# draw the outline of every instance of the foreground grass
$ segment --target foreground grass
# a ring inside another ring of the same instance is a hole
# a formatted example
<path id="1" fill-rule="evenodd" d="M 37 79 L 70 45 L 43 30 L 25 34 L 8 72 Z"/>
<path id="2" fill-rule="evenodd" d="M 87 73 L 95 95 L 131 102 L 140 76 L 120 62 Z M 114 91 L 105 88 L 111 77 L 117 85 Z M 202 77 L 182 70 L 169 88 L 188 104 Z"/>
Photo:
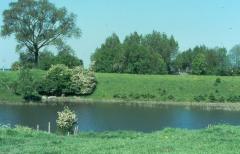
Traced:
<path id="1" fill-rule="evenodd" d="M 114 132 L 92 133 L 81 133 L 75 136 L 58 136 L 54 134 L 49 134 L 42 132 L 33 131 L 27 128 L 14 128 L 16 129 L 4 128 L 0 129 L 0 153 L 12 153 L 10 154 L 19 153 L 82 153 L 86 154 L 91 153 L 136 153 L 140 154 L 153 153 L 187 154 L 198 154 L 203 153 L 214 154 L 239 153 L 240 145 L 240 127 L 234 126 L 220 125 L 222 126 L 214 126 L 206 129 L 198 130 L 166 129 L 162 131 L 150 133 L 126 132 Z"/>
<path id="2" fill-rule="evenodd" d="M 98 83 L 96 91 L 91 96 L 83 97 L 82 98 L 97 100 L 124 100 L 128 101 L 132 100 L 139 101 L 152 101 L 179 102 L 194 102 L 198 101 L 205 102 L 240 102 L 240 77 L 235 77 L 199 76 L 185 75 L 187 76 L 157 75 L 141 75 L 123 74 L 101 73 L 96 73 Z M 13 81 L 17 80 L 17 72 L 0 72 L 0 102 L 19 102 L 23 101 L 20 96 L 14 95 L 7 87 L 6 89 L 5 83 L 10 83 Z M 44 78 L 43 77 L 46 72 L 38 70 L 33 70 L 34 77 L 38 79 Z M 216 83 L 216 78 L 220 78 L 220 83 Z"/>

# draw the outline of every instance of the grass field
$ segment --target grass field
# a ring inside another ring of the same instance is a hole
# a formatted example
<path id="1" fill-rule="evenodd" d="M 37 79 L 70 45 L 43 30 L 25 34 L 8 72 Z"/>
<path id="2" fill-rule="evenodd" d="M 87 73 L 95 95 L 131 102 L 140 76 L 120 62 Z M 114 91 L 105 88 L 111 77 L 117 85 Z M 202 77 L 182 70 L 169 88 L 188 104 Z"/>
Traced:
<path id="1" fill-rule="evenodd" d="M 96 100 L 124 100 L 155 101 L 161 101 L 184 102 L 194 102 L 198 101 L 205 102 L 240 102 L 240 77 L 234 77 L 200 76 L 184 75 L 186 76 L 158 75 L 142 75 L 120 74 L 100 73 L 96 73 L 98 83 L 96 91 L 90 96 L 85 97 L 90 98 Z M 0 72 L 0 101 L 8 101 L 12 102 L 17 101 L 22 101 L 21 97 L 13 95 L 4 85 L 4 83 L 8 83 L 17 79 L 17 72 Z M 33 70 L 34 77 L 39 79 L 43 77 L 45 73 L 45 71 Z M 220 78 L 220 82 L 216 82 L 216 78 Z"/>
<path id="2" fill-rule="evenodd" d="M 162 131 L 150 133 L 128 132 L 113 132 L 91 133 L 81 133 L 75 136 L 58 136 L 54 134 L 49 134 L 42 132 L 38 132 L 25 128 L 18 128 L 14 129 L 4 128 L 0 128 L 0 153 L 6 154 L 22 153 L 26 154 L 29 153 L 80 153 L 86 154 L 91 153 L 120 153 L 136 153 L 140 154 L 155 153 L 182 154 L 200 154 L 204 153 L 211 154 L 235 154 L 239 153 L 240 145 L 240 127 L 223 125 L 221 126 L 214 126 L 206 129 L 198 130 L 168 129 Z"/>
<path id="3" fill-rule="evenodd" d="M 3 72 L 0 71 L 0 102 L 6 103 L 10 103 L 21 102 L 23 101 L 22 97 L 14 94 L 13 93 L 10 89 L 10 87 L 11 83 L 12 83 L 18 79 L 18 76 L 19 72 L 13 72 L 9 71 Z M 32 70 L 33 74 L 35 79 L 40 79 L 44 76 L 45 72 L 46 71 L 36 70 Z"/>
<path id="4" fill-rule="evenodd" d="M 194 97 L 202 96 L 208 101 L 209 96 L 212 94 L 217 99 L 223 96 L 225 100 L 232 96 L 240 96 L 239 92 L 240 90 L 240 77 L 227 77 L 205 76 L 194 76 L 190 75 L 182 76 L 174 76 L 166 75 L 162 76 L 158 75 L 140 75 L 118 74 L 103 74 L 97 73 L 98 86 L 96 92 L 90 97 L 98 99 L 104 99 L 123 98 L 148 100 L 165 101 L 169 101 L 169 100 L 181 102 L 188 101 L 195 101 Z M 220 83 L 216 83 L 216 78 L 220 78 Z"/>

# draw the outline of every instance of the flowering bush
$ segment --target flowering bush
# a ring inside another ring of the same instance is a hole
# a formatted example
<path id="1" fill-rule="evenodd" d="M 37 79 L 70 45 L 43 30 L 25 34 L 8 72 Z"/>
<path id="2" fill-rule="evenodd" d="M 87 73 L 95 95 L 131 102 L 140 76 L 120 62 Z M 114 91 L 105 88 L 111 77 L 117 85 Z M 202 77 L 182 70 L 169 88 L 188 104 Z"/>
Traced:
<path id="1" fill-rule="evenodd" d="M 71 86 L 76 95 L 87 95 L 92 94 L 96 87 L 96 79 L 94 73 L 91 69 L 85 71 L 82 67 L 75 67 L 72 72 L 71 83 L 72 81 L 72 86 Z"/>
<path id="2" fill-rule="evenodd" d="M 56 65 L 53 65 L 49 70 L 46 75 L 44 80 L 40 82 L 38 86 L 37 85 L 37 90 L 40 95 L 55 96 L 59 96 L 66 95 L 64 96 L 75 95 L 88 95 L 93 93 L 96 87 L 97 82 L 94 73 L 92 69 L 84 70 L 84 68 L 80 66 L 73 69 L 69 69 L 67 66 L 60 64 Z"/>
<path id="3" fill-rule="evenodd" d="M 57 115 L 58 113 L 58 117 L 56 121 L 57 125 L 58 128 L 63 132 L 73 132 L 74 125 L 77 123 L 77 119 L 76 114 L 67 107 L 66 106 L 62 112 L 58 112 Z"/>

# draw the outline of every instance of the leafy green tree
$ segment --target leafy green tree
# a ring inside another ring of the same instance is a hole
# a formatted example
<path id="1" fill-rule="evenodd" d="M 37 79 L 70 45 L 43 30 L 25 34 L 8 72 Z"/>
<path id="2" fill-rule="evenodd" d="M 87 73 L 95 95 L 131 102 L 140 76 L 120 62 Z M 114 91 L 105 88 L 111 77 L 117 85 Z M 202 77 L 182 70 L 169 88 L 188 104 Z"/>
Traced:
<path id="1" fill-rule="evenodd" d="M 101 45 L 101 47 L 96 49 L 95 53 L 92 55 L 91 60 L 95 62 L 95 66 L 94 70 L 98 72 L 122 72 L 123 66 L 122 67 L 123 52 L 121 43 L 118 36 L 114 33 L 114 34 L 106 39 L 105 43 Z"/>
<path id="2" fill-rule="evenodd" d="M 207 68 L 207 64 L 205 55 L 203 53 L 199 53 L 193 60 L 192 64 L 193 74 L 199 75 L 203 75 L 206 74 Z"/>
<path id="3" fill-rule="evenodd" d="M 228 55 L 227 54 L 227 49 L 225 48 L 220 48 L 216 47 L 215 49 L 214 47 L 214 50 L 216 58 L 215 73 L 217 75 L 231 75 L 231 67 Z"/>
<path id="4" fill-rule="evenodd" d="M 174 59 L 174 63 L 176 70 L 176 71 L 180 71 L 191 72 L 192 69 L 197 69 L 192 66 L 194 59 L 196 60 L 196 57 L 199 55 L 204 55 L 206 64 L 207 65 L 205 69 L 205 74 L 211 74 L 224 75 L 228 75 L 229 73 L 230 67 L 226 48 L 217 48 L 219 47 L 213 48 L 207 48 L 207 47 L 203 45 L 204 46 L 197 46 L 184 52 L 178 54 L 175 60 Z"/>
<path id="5" fill-rule="evenodd" d="M 190 72 L 192 68 L 193 55 L 192 50 L 193 49 L 188 49 L 188 50 L 178 54 L 175 60 L 174 61 L 174 66 L 176 71 L 186 72 Z"/>
<path id="6" fill-rule="evenodd" d="M 173 58 L 175 58 L 176 55 L 178 51 L 178 43 L 174 38 L 173 36 L 169 37 L 165 34 L 163 33 L 162 35 L 160 32 L 154 31 L 153 30 L 152 34 L 148 34 L 145 36 L 144 36 L 142 40 L 142 44 L 152 51 L 155 52 L 159 53 L 164 60 L 167 65 L 168 69 L 169 72 L 170 70 L 170 65 Z"/>
<path id="7" fill-rule="evenodd" d="M 20 72 L 19 77 L 17 83 L 18 85 L 17 86 L 18 90 L 17 90 L 22 96 L 26 101 L 38 101 L 42 99 L 38 96 L 36 89 L 36 82 L 35 82 L 32 74 L 29 69 L 20 69 Z"/>
<path id="8" fill-rule="evenodd" d="M 104 44 L 102 44 L 101 48 L 96 49 L 95 53 L 92 55 L 91 60 L 95 62 L 94 70 L 100 72 L 118 72 L 144 74 L 166 74 L 166 64 L 164 60 L 160 54 L 143 45 L 142 40 L 143 42 L 143 37 L 136 32 L 134 32 L 125 38 L 124 42 L 122 44 L 116 34 L 114 34 L 107 38 Z"/>
<path id="9" fill-rule="evenodd" d="M 231 49 L 229 54 L 230 56 L 230 61 L 233 67 L 240 68 L 240 44 L 239 44 L 237 45 L 236 45 Z"/>
<path id="10" fill-rule="evenodd" d="M 33 68 L 34 64 L 34 55 L 32 53 L 26 52 L 21 52 L 19 57 L 19 61 L 22 66 L 26 68 Z"/>
<path id="11" fill-rule="evenodd" d="M 167 73 L 166 69 L 166 65 L 160 54 L 150 50 L 144 46 L 142 44 L 142 36 L 136 32 L 128 36 L 127 36 L 123 43 L 124 49 L 124 59 L 123 64 L 124 68 L 124 72 L 128 73 L 143 74 L 165 74 Z"/>
<path id="12" fill-rule="evenodd" d="M 39 68 L 43 70 L 48 70 L 50 67 L 56 63 L 55 60 L 56 62 L 56 58 L 52 52 L 48 51 L 44 50 L 46 51 L 41 52 L 39 56 L 39 63 L 38 68 Z"/>
<path id="13" fill-rule="evenodd" d="M 72 68 L 76 66 L 81 66 L 83 65 L 83 61 L 76 56 L 74 51 L 70 46 L 62 45 L 64 46 L 59 46 L 58 49 L 59 51 L 56 57 L 55 62 L 57 64 L 63 64 L 70 68 Z"/>
<path id="14" fill-rule="evenodd" d="M 47 0 L 19 0 L 16 2 L 11 2 L 8 7 L 11 7 L 3 12 L 3 24 L 1 28 L 1 36 L 9 36 L 14 34 L 18 44 L 16 49 L 19 51 L 22 49 L 34 55 L 34 62 L 37 66 L 39 58 L 39 53 L 41 50 L 43 48 L 50 45 L 57 46 L 60 44 L 64 44 L 64 39 L 67 38 L 74 37 L 72 36 L 79 37 L 80 35 L 80 29 L 76 25 L 75 20 L 76 22 L 76 17 L 73 13 L 68 13 L 65 8 L 58 8 Z"/>

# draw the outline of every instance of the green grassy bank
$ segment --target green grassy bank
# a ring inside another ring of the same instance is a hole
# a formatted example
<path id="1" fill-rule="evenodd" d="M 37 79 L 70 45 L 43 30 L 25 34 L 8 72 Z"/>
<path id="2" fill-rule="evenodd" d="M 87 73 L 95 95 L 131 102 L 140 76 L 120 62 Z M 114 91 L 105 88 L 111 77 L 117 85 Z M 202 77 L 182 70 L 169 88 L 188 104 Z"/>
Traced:
<path id="1" fill-rule="evenodd" d="M 19 72 L 15 71 L 11 71 L 1 72 L 0 70 L 0 103 L 19 103 L 24 101 L 21 96 L 13 94 L 12 90 L 11 89 L 11 84 L 16 81 L 17 81 Z M 37 70 L 32 70 L 34 78 L 38 80 L 42 78 L 46 72 L 45 71 Z"/>
<path id="2" fill-rule="evenodd" d="M 240 77 L 228 77 L 206 76 L 196 76 L 188 75 L 184 76 L 160 75 L 140 75 L 118 74 L 107 74 L 97 73 L 97 80 L 99 81 L 98 86 L 96 92 L 89 98 L 100 99 L 124 99 L 145 100 L 162 101 L 185 102 L 194 102 L 198 100 L 203 101 L 209 102 L 214 101 L 218 102 L 221 101 L 228 101 L 229 98 L 233 98 L 237 99 L 240 98 Z M 217 78 L 220 78 L 220 83 L 215 82 Z M 211 99 L 211 95 L 216 98 Z M 220 99 L 223 98 L 223 100 Z"/>
<path id="3" fill-rule="evenodd" d="M 206 129 L 198 130 L 168 129 L 162 131 L 150 133 L 128 132 L 114 132 L 92 133 L 83 133 L 73 136 L 58 136 L 54 134 L 49 134 L 42 132 L 33 131 L 27 128 L 15 128 L 17 129 L 3 128 L 0 129 L 0 153 L 12 153 L 10 154 L 19 153 L 82 153 L 86 154 L 91 153 L 139 153 L 137 154 L 156 153 L 181 154 L 198 154 L 202 153 L 215 154 L 232 154 L 239 153 L 240 145 L 240 127 L 234 126 L 220 125 L 222 126 L 214 126 Z"/>
<path id="4" fill-rule="evenodd" d="M 186 75 L 184 76 L 158 75 L 140 75 L 120 74 L 100 73 L 96 73 L 98 83 L 96 91 L 90 96 L 84 97 L 80 97 L 85 99 L 100 100 L 111 100 L 140 101 L 171 102 L 235 102 L 240 102 L 240 77 L 235 77 L 199 76 Z M 17 72 L 0 72 L 0 102 L 18 102 L 23 101 L 20 96 L 13 95 L 6 85 L 17 79 Z M 46 72 L 37 70 L 32 70 L 35 78 L 41 79 Z M 217 78 L 221 78 L 219 82 L 215 82 Z"/>

